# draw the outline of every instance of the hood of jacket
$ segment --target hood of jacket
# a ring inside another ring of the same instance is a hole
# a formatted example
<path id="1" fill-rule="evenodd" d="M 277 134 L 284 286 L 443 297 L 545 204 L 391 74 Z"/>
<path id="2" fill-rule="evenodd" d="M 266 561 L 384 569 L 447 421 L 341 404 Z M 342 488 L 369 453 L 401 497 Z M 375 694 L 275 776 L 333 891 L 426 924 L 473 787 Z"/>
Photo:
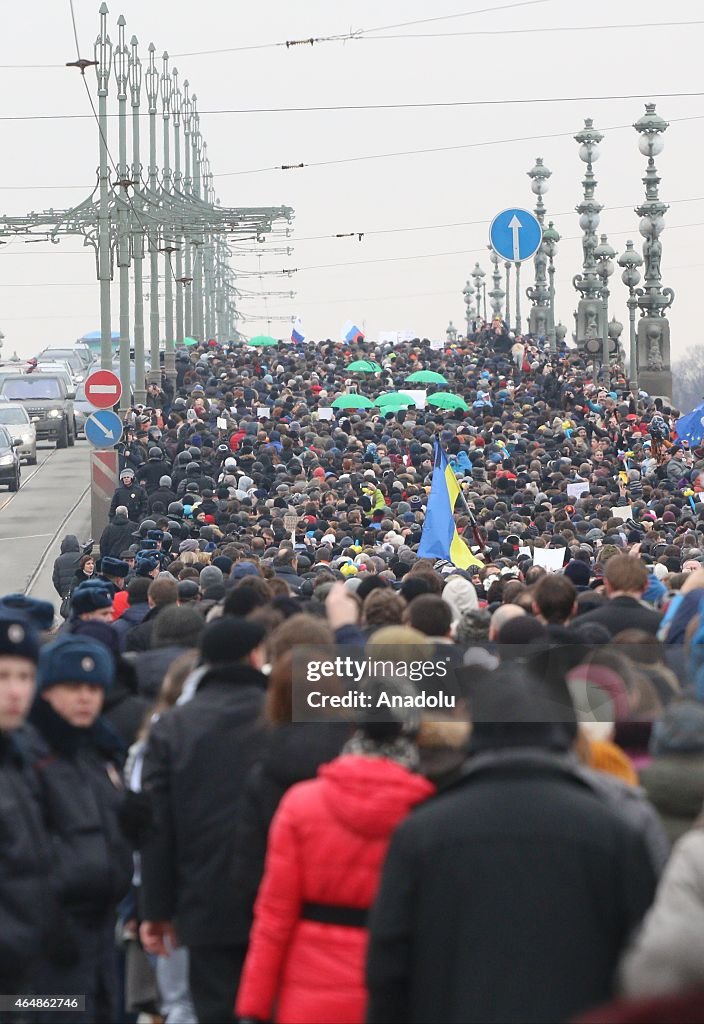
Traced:
<path id="1" fill-rule="evenodd" d="M 321 767 L 318 774 L 324 783 L 324 801 L 330 813 L 348 830 L 372 839 L 387 836 L 407 815 L 414 806 L 431 796 L 435 791 L 434 784 L 389 759 L 354 755 L 344 755 Z"/>
<path id="2" fill-rule="evenodd" d="M 61 542 L 60 551 L 61 554 L 69 553 L 80 552 L 80 547 L 78 539 L 75 535 L 66 535 Z"/>

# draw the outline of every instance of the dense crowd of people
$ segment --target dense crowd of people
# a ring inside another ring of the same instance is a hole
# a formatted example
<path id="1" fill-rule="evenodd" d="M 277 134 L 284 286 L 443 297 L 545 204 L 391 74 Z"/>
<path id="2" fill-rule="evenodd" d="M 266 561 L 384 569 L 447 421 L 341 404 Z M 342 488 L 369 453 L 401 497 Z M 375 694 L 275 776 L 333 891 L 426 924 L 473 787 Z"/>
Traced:
<path id="1" fill-rule="evenodd" d="M 704 1019 L 704 503 L 704 449 L 677 438 L 677 412 L 666 400 L 631 391 L 620 363 L 600 376 L 577 349 L 550 353 L 544 338 L 514 336 L 498 319 L 440 347 L 420 338 L 394 345 L 329 341 L 258 348 L 209 342 L 179 350 L 176 380 L 149 387 L 149 407 L 136 406 L 126 416 L 117 486 L 105 528 L 95 544 L 66 536 L 54 567 L 55 606 L 20 594 L 0 597 L 0 992 L 18 995 L 10 1021 L 56 1019 L 41 997 L 81 994 L 86 1004 L 71 1020 L 208 1024 L 232 1019 L 290 1024 L 395 1024 L 402 1022 L 660 1021 Z M 423 557 L 422 542 L 437 446 L 446 454 L 462 493 L 451 518 L 469 557 Z M 372 405 L 381 394 L 414 388 L 411 403 Z M 418 698 L 440 680 L 446 704 Z M 416 371 L 432 371 L 435 382 L 406 381 Z M 357 360 L 376 360 L 360 372 L 347 368 Z M 444 408 L 427 399 L 448 393 Z M 335 672 L 321 666 L 338 653 Z"/>

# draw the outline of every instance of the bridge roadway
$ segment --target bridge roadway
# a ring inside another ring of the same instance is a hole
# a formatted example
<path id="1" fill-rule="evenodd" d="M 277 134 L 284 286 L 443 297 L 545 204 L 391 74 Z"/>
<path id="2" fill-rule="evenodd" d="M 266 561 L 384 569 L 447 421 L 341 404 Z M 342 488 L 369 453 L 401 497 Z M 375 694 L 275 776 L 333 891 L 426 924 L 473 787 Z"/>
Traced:
<path id="1" fill-rule="evenodd" d="M 22 466 L 21 490 L 14 494 L 0 489 L 0 593 L 19 591 L 53 602 L 58 616 L 59 598 L 51 582 L 54 559 L 59 555 L 61 539 L 68 533 L 76 534 L 82 543 L 90 537 L 90 483 L 89 443 L 80 439 L 73 448 L 59 450 L 47 443 L 38 444 L 38 463 L 36 467 Z"/>

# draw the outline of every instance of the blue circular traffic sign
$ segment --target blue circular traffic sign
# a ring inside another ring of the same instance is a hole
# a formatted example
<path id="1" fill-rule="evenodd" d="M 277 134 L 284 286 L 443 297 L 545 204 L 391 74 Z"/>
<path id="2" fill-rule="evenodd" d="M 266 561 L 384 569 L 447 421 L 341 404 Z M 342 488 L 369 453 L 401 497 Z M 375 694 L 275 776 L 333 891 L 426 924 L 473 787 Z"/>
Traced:
<path id="1" fill-rule="evenodd" d="M 493 220 L 490 227 L 490 244 L 496 254 L 504 260 L 519 263 L 533 257 L 542 243 L 542 228 L 536 216 L 527 210 L 516 208 L 510 208 L 499 213 Z"/>
<path id="2" fill-rule="evenodd" d="M 123 425 L 120 417 L 110 410 L 98 410 L 87 418 L 85 425 L 85 434 L 88 441 L 95 447 L 101 449 L 111 448 L 120 441 L 123 430 Z"/>

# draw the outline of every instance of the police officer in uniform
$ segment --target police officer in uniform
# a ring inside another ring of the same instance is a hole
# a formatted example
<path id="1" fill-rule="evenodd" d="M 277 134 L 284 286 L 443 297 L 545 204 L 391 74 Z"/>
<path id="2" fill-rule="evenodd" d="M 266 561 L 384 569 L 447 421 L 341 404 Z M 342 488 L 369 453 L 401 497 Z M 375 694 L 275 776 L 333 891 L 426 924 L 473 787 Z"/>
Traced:
<path id="1" fill-rule="evenodd" d="M 71 1016 L 77 1022 L 115 1021 L 117 984 L 114 931 L 117 905 L 129 888 L 133 867 L 131 850 L 118 821 L 125 797 L 121 779 L 122 743 L 100 716 L 106 691 L 114 684 L 114 664 L 106 646 L 86 637 L 67 634 L 42 648 L 39 658 L 36 700 L 30 717 L 34 730 L 32 755 L 44 825 L 51 837 L 51 881 L 60 908 L 64 964 L 44 962 L 39 977 L 40 990 L 48 994 L 85 994 L 85 1011 Z"/>

